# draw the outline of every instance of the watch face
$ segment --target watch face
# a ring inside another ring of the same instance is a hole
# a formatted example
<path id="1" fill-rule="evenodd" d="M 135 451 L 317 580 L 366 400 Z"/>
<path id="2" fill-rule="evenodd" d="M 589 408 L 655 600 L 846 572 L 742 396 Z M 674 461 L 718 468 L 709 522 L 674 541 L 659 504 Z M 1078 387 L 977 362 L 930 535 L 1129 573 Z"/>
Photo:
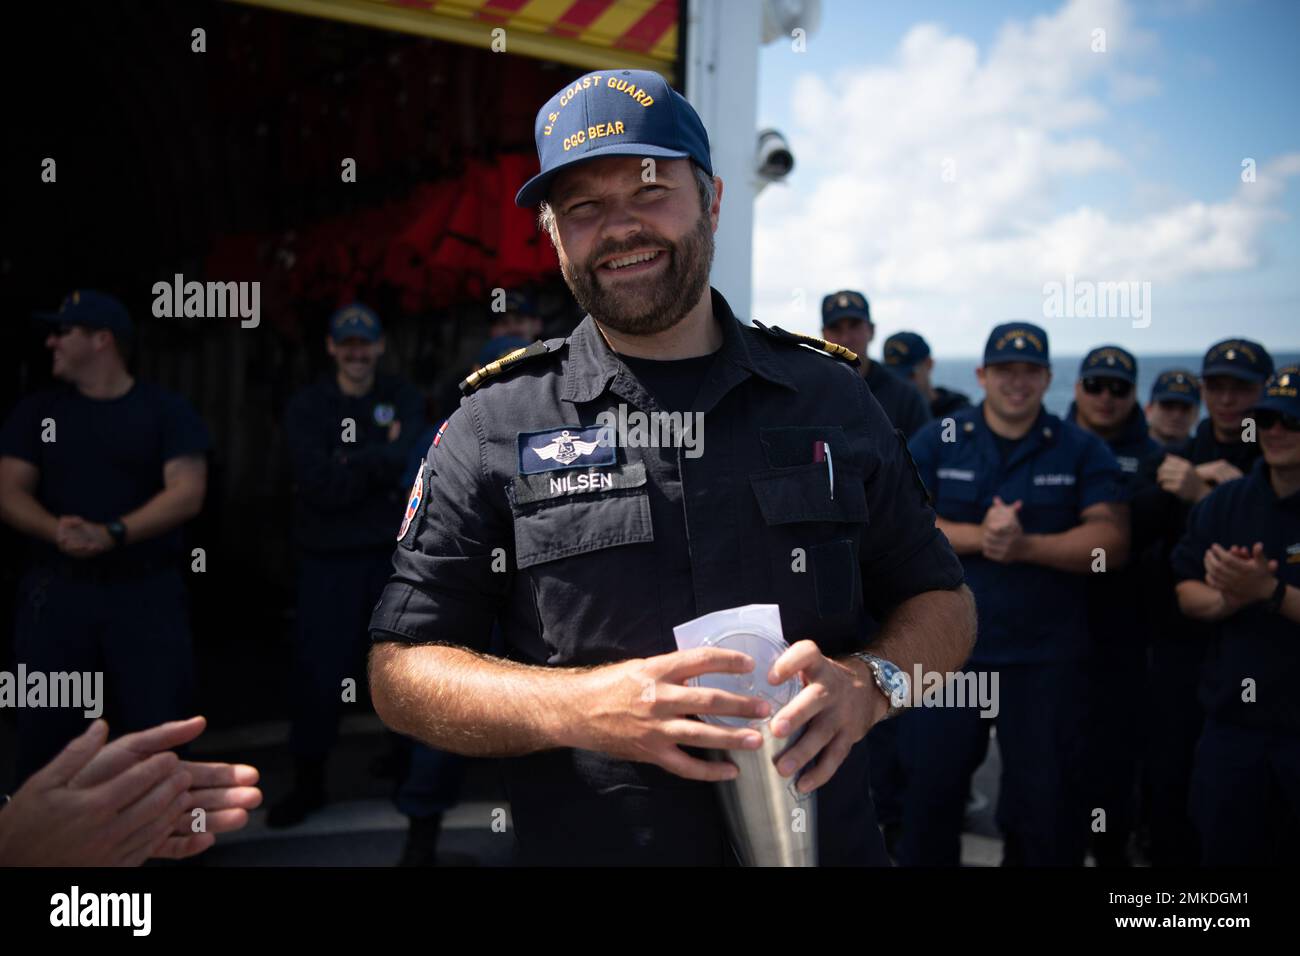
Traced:
<path id="1" fill-rule="evenodd" d="M 891 704 L 896 707 L 903 706 L 910 700 L 910 680 L 906 672 L 889 662 L 881 661 L 881 677 L 890 689 Z"/>

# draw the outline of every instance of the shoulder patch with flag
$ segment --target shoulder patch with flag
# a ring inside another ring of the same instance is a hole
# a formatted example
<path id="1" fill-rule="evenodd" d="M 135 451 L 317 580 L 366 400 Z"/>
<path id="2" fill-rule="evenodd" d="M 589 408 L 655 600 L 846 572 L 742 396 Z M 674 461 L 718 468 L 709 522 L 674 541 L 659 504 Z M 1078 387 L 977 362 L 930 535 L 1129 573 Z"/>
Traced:
<path id="1" fill-rule="evenodd" d="M 409 494 L 406 508 L 397 539 L 399 543 L 405 538 L 411 526 L 413 519 L 418 512 L 423 500 L 424 482 L 426 463 L 422 461 Z"/>

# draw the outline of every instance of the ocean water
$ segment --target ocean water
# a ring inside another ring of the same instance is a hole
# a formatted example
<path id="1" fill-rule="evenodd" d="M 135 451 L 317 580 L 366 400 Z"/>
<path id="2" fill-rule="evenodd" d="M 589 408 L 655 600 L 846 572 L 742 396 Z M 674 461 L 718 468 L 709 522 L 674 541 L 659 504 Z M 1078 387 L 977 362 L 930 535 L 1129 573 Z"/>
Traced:
<path id="1" fill-rule="evenodd" d="M 965 393 L 977 404 L 981 396 L 975 372 L 980 360 L 973 358 L 948 358 L 936 357 L 933 378 L 934 384 Z M 1053 379 L 1045 399 L 1047 410 L 1064 417 L 1073 399 L 1074 386 L 1083 355 L 1053 356 Z M 1149 399 L 1151 386 L 1159 373 L 1172 368 L 1181 368 L 1199 372 L 1203 353 L 1186 355 L 1138 355 L 1138 396 L 1143 405 Z M 1273 353 L 1275 364 L 1279 366 L 1300 362 L 1300 352 Z"/>

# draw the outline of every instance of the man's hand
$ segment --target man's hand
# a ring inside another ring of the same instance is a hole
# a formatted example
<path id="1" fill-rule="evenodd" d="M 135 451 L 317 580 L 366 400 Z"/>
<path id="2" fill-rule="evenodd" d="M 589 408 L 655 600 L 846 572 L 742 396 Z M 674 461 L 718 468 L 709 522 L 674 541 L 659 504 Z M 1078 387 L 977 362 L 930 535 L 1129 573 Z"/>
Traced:
<path id="1" fill-rule="evenodd" d="M 255 786 L 260 776 L 255 767 L 240 764 L 209 763 L 180 760 L 179 769 L 190 774 L 189 799 L 163 842 L 151 852 L 150 857 L 180 859 L 212 847 L 217 834 L 239 830 L 248 823 L 248 811 L 260 805 L 263 794 Z M 207 726 L 205 718 L 197 716 L 186 720 L 169 722 L 119 738 L 100 751 L 71 781 L 73 787 L 88 788 L 113 777 L 157 753 L 179 747 L 197 738 Z M 193 828 L 195 808 L 204 810 L 204 830 L 196 833 Z"/>
<path id="2" fill-rule="evenodd" d="M 852 747 L 889 711 L 889 701 L 878 689 L 865 662 L 844 663 L 825 657 L 813 640 L 802 640 L 792 646 L 775 662 L 768 676 L 770 684 L 779 684 L 797 674 L 802 678 L 803 689 L 775 715 L 771 724 L 774 737 L 787 737 L 804 727 L 803 736 L 778 759 L 777 768 L 781 776 L 791 777 L 815 759 L 815 763 L 801 776 L 798 785 L 799 792 L 808 793 L 828 782 L 847 757 Z"/>
<path id="3" fill-rule="evenodd" d="M 209 849 L 218 833 L 238 829 L 247 823 L 247 811 L 261 803 L 261 792 L 255 788 L 258 772 L 250 766 L 183 761 L 168 749 L 194 740 L 206 725 L 202 717 L 165 724 L 106 743 L 107 724 L 98 720 L 45 767 L 32 776 L 0 814 L 0 865 L 138 865 L 150 857 L 179 859 Z M 204 832 L 193 832 L 193 809 L 202 808 L 207 813 Z"/>
<path id="4" fill-rule="evenodd" d="M 1206 496 L 1212 489 L 1208 482 L 1200 476 L 1195 466 L 1188 460 L 1169 453 L 1158 467 L 1156 477 L 1160 488 L 1189 503 L 1196 503 Z"/>
<path id="5" fill-rule="evenodd" d="M 738 772 L 733 763 L 695 758 L 682 751 L 682 746 L 722 749 L 758 749 L 763 742 L 760 733 L 755 729 L 723 727 L 691 718 L 699 714 L 759 719 L 768 715 L 771 706 L 762 699 L 708 688 L 685 686 L 687 679 L 709 673 L 746 674 L 754 669 L 753 659 L 740 652 L 715 648 L 698 648 L 607 665 L 579 675 L 585 687 L 580 696 L 582 725 L 575 746 L 630 760 L 651 763 L 686 779 L 713 781 L 734 779 Z"/>
<path id="6" fill-rule="evenodd" d="M 1018 517 L 1023 502 L 1019 500 L 1009 505 L 1004 502 L 996 495 L 992 505 L 988 510 L 981 525 L 983 533 L 981 551 L 986 558 L 1003 563 L 1011 563 L 1020 560 L 1024 537 L 1024 533 Z"/>
<path id="7" fill-rule="evenodd" d="M 1227 549 L 1215 543 L 1205 552 L 1204 561 L 1207 584 L 1225 594 L 1229 606 L 1235 611 L 1247 605 L 1268 599 L 1277 587 L 1276 573 L 1278 565 L 1276 560 L 1270 560 L 1265 556 L 1262 542 L 1256 542 L 1250 551 L 1240 545 Z"/>
<path id="8" fill-rule="evenodd" d="M 59 518 L 55 542 L 60 551 L 69 556 L 82 559 L 92 557 L 111 549 L 115 544 L 105 525 L 88 522 L 78 516 L 67 515 Z"/>
<path id="9" fill-rule="evenodd" d="M 1195 472 L 1200 479 L 1207 484 L 1214 487 L 1243 477 L 1243 472 L 1235 466 L 1223 459 L 1213 461 L 1195 466 Z"/>
<path id="10" fill-rule="evenodd" d="M 8 866 L 132 866 L 141 864 L 165 840 L 187 800 L 191 779 L 189 773 L 179 769 L 179 758 L 172 752 L 157 753 L 89 789 L 74 788 L 70 781 L 103 750 L 108 731 L 106 721 L 97 720 L 48 764 L 29 778 L 0 813 L 0 864 Z"/>
<path id="11" fill-rule="evenodd" d="M 401 424 L 399 420 L 395 420 L 388 425 L 387 434 L 387 441 L 390 443 L 397 441 L 401 432 Z"/>

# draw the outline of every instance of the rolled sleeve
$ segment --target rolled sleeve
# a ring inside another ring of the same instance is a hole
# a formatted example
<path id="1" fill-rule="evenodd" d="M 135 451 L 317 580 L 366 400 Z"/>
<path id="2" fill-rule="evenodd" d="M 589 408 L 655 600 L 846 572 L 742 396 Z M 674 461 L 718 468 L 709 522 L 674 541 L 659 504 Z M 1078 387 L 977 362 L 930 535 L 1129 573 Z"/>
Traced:
<path id="1" fill-rule="evenodd" d="M 488 649 L 492 626 L 510 586 L 514 567 L 510 527 L 498 504 L 491 499 L 472 410 L 468 401 L 452 415 L 437 445 L 430 447 L 409 500 L 420 497 L 410 524 L 400 536 L 393 558 L 394 570 L 370 619 L 371 640 L 453 644 L 484 652 Z"/>

